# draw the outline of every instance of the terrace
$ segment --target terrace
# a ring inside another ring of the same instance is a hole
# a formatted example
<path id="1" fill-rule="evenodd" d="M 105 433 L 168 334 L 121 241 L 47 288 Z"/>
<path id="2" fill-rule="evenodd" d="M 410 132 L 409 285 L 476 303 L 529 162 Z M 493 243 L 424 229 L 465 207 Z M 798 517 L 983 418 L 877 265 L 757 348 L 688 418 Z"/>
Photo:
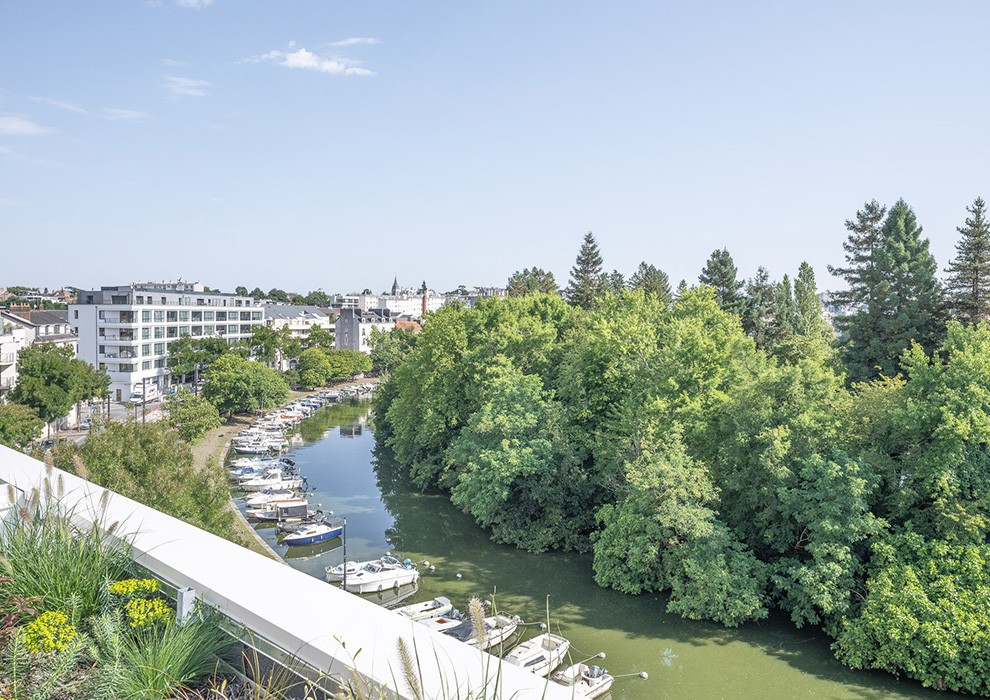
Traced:
<path id="1" fill-rule="evenodd" d="M 186 598 L 193 596 L 226 617 L 245 645 L 332 693 L 338 681 L 356 680 L 376 689 L 376 697 L 415 698 L 403 682 L 398 647 L 400 639 L 418 655 L 424 698 L 499 698 L 561 700 L 572 696 L 568 690 L 490 656 L 296 570 L 119 495 L 111 493 L 102 518 L 92 515 L 100 512 L 105 489 L 56 468 L 49 477 L 61 483 L 61 504 L 72 512 L 82 527 L 118 522 L 117 532 L 127 533 L 134 563 Z M 32 490 L 40 486 L 49 472 L 42 462 L 0 446 L 0 483 L 14 486 L 14 503 L 8 500 L 6 487 L 0 489 L 0 517 L 10 516 Z"/>

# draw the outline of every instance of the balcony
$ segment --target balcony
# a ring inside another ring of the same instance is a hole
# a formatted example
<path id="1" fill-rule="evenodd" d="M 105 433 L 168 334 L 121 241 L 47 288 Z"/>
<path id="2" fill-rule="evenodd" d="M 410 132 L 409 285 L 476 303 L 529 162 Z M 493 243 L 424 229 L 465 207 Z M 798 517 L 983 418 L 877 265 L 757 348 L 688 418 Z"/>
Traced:
<path id="1" fill-rule="evenodd" d="M 217 610 L 234 624 L 229 629 L 245 643 L 278 664 L 332 692 L 339 681 L 352 679 L 375 688 L 393 689 L 382 696 L 406 700 L 414 696 L 404 685 L 397 645 L 400 639 L 420 656 L 421 697 L 471 697 L 560 700 L 573 698 L 571 691 L 493 657 L 296 570 L 60 470 L 49 469 L 49 479 L 64 489 L 60 500 L 82 526 L 114 524 L 117 532 L 128 535 L 133 561 L 172 590 L 189 589 L 197 599 Z M 0 495 L 0 515 L 26 502 L 34 489 L 42 489 L 47 467 L 42 462 L 0 446 L 0 481 L 14 486 L 15 502 L 4 503 L 5 489 Z"/>
<path id="2" fill-rule="evenodd" d="M 16 353 L 4 353 L 0 355 L 0 366 L 7 366 L 15 364 L 17 355 Z"/>

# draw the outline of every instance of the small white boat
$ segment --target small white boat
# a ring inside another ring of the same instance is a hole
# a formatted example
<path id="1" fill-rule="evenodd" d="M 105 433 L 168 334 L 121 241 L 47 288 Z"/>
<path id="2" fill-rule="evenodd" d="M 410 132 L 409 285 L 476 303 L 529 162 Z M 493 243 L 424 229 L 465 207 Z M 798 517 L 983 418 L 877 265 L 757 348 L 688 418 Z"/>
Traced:
<path id="1" fill-rule="evenodd" d="M 591 699 L 598 698 L 609 691 L 615 679 L 609 674 L 605 668 L 595 665 L 589 666 L 584 663 L 578 663 L 556 672 L 552 675 L 551 680 L 561 685 L 571 688 L 574 697 Z"/>
<path id="2" fill-rule="evenodd" d="M 497 615 L 484 618 L 484 639 L 479 639 L 474 624 L 466 615 L 462 624 L 449 627 L 440 631 L 473 647 L 485 650 L 501 644 L 515 633 L 521 620 L 518 616 Z"/>
<path id="3" fill-rule="evenodd" d="M 308 507 L 308 500 L 304 498 L 290 498 L 288 499 L 277 499 L 271 500 L 264 504 L 247 508 L 245 513 L 248 518 L 265 521 L 267 520 L 283 522 L 297 522 L 314 516 L 316 512 L 311 512 Z"/>
<path id="4" fill-rule="evenodd" d="M 261 476 L 239 482 L 239 488 L 248 491 L 260 491 L 266 489 L 301 489 L 305 481 L 300 477 L 285 476 L 280 469 L 274 469 Z"/>
<path id="5" fill-rule="evenodd" d="M 283 543 L 289 546 L 313 545 L 342 536 L 343 524 L 342 520 L 337 520 L 332 522 L 320 522 L 305 526 L 297 531 L 285 535 L 283 539 Z"/>
<path id="6" fill-rule="evenodd" d="M 366 593 L 379 592 L 389 588 L 395 588 L 419 581 L 419 572 L 408 558 L 401 562 L 393 557 L 384 557 L 377 561 L 366 564 L 354 574 L 348 573 L 346 579 L 342 584 L 346 591 L 357 593 Z"/>
<path id="7" fill-rule="evenodd" d="M 402 562 L 398 559 L 390 555 L 387 555 L 376 559 L 357 562 L 353 561 L 349 561 L 333 567 L 325 567 L 325 580 L 330 583 L 339 582 L 343 581 L 343 576 L 345 569 L 348 577 L 356 573 L 368 564 L 379 563 L 385 566 L 401 566 Z"/>
<path id="8" fill-rule="evenodd" d="M 450 614 L 453 608 L 451 601 L 447 598 L 441 596 L 429 601 L 396 608 L 396 612 L 415 621 L 427 620 L 444 616 Z"/>
<path id="9" fill-rule="evenodd" d="M 570 645 L 568 640 L 560 636 L 549 633 L 545 633 L 528 640 L 511 650 L 504 658 L 507 663 L 521 667 L 539 676 L 544 677 L 561 663 Z"/>
<path id="10" fill-rule="evenodd" d="M 252 493 L 244 497 L 244 502 L 249 508 L 260 506 L 273 500 L 287 499 L 296 497 L 296 491 L 289 489 L 266 489 L 261 491 Z"/>

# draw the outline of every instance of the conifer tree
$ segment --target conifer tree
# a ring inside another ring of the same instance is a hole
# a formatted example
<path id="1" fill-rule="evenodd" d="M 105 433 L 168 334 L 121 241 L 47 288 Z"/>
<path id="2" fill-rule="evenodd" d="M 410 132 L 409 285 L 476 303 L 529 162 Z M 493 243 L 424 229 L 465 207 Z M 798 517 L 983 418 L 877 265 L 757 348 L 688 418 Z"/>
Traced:
<path id="1" fill-rule="evenodd" d="M 617 270 L 613 270 L 611 274 L 608 277 L 608 291 L 614 294 L 619 294 L 626 289 L 626 283 L 624 275 Z"/>
<path id="2" fill-rule="evenodd" d="M 656 296 L 663 306 L 669 306 L 672 302 L 670 285 L 668 276 L 653 265 L 643 261 L 629 280 L 630 288 L 642 290 L 648 295 Z"/>
<path id="3" fill-rule="evenodd" d="M 847 290 L 839 291 L 832 294 L 832 301 L 839 305 L 869 304 L 871 292 L 876 288 L 878 283 L 874 276 L 875 270 L 875 256 L 882 238 L 882 226 L 886 212 L 886 207 L 882 206 L 874 199 L 864 205 L 863 209 L 856 212 L 856 219 L 845 221 L 845 228 L 850 232 L 847 241 L 843 243 L 847 267 L 828 267 L 830 273 L 844 279 L 848 286 Z M 843 330 L 847 325 L 847 316 L 840 316 L 837 320 Z"/>
<path id="4" fill-rule="evenodd" d="M 959 319 L 968 323 L 976 323 L 990 318 L 990 224 L 986 217 L 985 201 L 978 197 L 967 210 L 972 216 L 965 219 L 965 226 L 956 229 L 962 237 L 956 245 L 956 256 L 945 271 L 949 274 L 946 284 L 950 306 Z"/>
<path id="5" fill-rule="evenodd" d="M 796 315 L 796 307 L 791 284 L 789 276 L 785 274 L 782 280 L 774 286 L 773 302 L 771 317 L 767 330 L 768 344 L 771 349 L 787 338 L 794 334 Z"/>
<path id="6" fill-rule="evenodd" d="M 823 317 L 823 311 L 820 299 L 818 295 L 814 270 L 807 262 L 802 262 L 799 268 L 798 274 L 794 282 L 794 303 L 795 307 L 794 322 L 794 333 L 798 335 L 821 338 L 830 341 L 835 334 Z"/>
<path id="7" fill-rule="evenodd" d="M 585 236 L 574 266 L 571 271 L 570 280 L 565 292 L 567 301 L 573 305 L 588 309 L 594 305 L 595 301 L 603 296 L 608 286 L 608 277 L 602 271 L 603 260 L 593 233 L 589 231 Z"/>
<path id="8" fill-rule="evenodd" d="M 858 312 L 841 318 L 842 326 L 846 330 L 844 359 L 850 381 L 870 380 L 880 374 L 892 377 L 899 372 L 899 356 L 915 340 L 929 353 L 937 345 L 945 331 L 941 288 L 935 276 L 937 266 L 929 250 L 929 240 L 923 239 L 914 212 L 902 199 L 889 210 L 878 235 L 870 217 L 866 221 L 868 228 L 847 225 L 851 232 L 846 248 L 851 267 L 834 272 L 843 274 L 851 288 L 841 297 L 860 305 Z M 857 224 L 864 223 L 863 212 L 857 212 Z M 872 206 L 872 212 L 883 211 L 877 206 Z"/>
<path id="9" fill-rule="evenodd" d="M 744 308 L 745 300 L 741 293 L 744 283 L 737 280 L 737 269 L 727 249 L 723 248 L 712 253 L 699 277 L 699 281 L 714 288 L 718 302 L 722 309 L 731 313 L 741 314 Z"/>
<path id="10" fill-rule="evenodd" d="M 745 332 L 754 339 L 757 347 L 766 348 L 768 344 L 768 330 L 774 307 L 775 288 L 765 267 L 760 266 L 755 277 L 747 282 L 745 296 L 745 307 L 742 319 L 742 325 Z"/>

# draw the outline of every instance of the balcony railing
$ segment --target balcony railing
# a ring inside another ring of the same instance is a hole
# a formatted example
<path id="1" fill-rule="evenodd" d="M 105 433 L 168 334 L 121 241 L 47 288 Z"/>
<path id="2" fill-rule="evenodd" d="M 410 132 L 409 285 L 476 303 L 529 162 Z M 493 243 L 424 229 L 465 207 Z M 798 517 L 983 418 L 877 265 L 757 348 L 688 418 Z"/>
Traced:
<path id="1" fill-rule="evenodd" d="M 413 695 L 401 682 L 402 666 L 398 651 L 399 639 L 419 655 L 422 695 L 426 697 L 482 697 L 501 698 L 563 700 L 573 697 L 571 690 L 557 685 L 414 622 L 338 588 L 122 496 L 12 450 L 0 446 L 0 479 L 18 490 L 21 504 L 41 485 L 47 472 L 52 483 L 59 483 L 62 504 L 81 525 L 112 526 L 127 536 L 133 561 L 174 589 L 191 588 L 196 597 L 247 631 L 242 640 L 274 660 L 290 659 L 296 673 L 314 678 L 350 680 L 356 678 L 374 688 L 391 688 L 381 696 L 406 700 Z"/>
<path id="2" fill-rule="evenodd" d="M 0 366 L 13 365 L 16 361 L 17 353 L 5 353 L 0 355 Z"/>

